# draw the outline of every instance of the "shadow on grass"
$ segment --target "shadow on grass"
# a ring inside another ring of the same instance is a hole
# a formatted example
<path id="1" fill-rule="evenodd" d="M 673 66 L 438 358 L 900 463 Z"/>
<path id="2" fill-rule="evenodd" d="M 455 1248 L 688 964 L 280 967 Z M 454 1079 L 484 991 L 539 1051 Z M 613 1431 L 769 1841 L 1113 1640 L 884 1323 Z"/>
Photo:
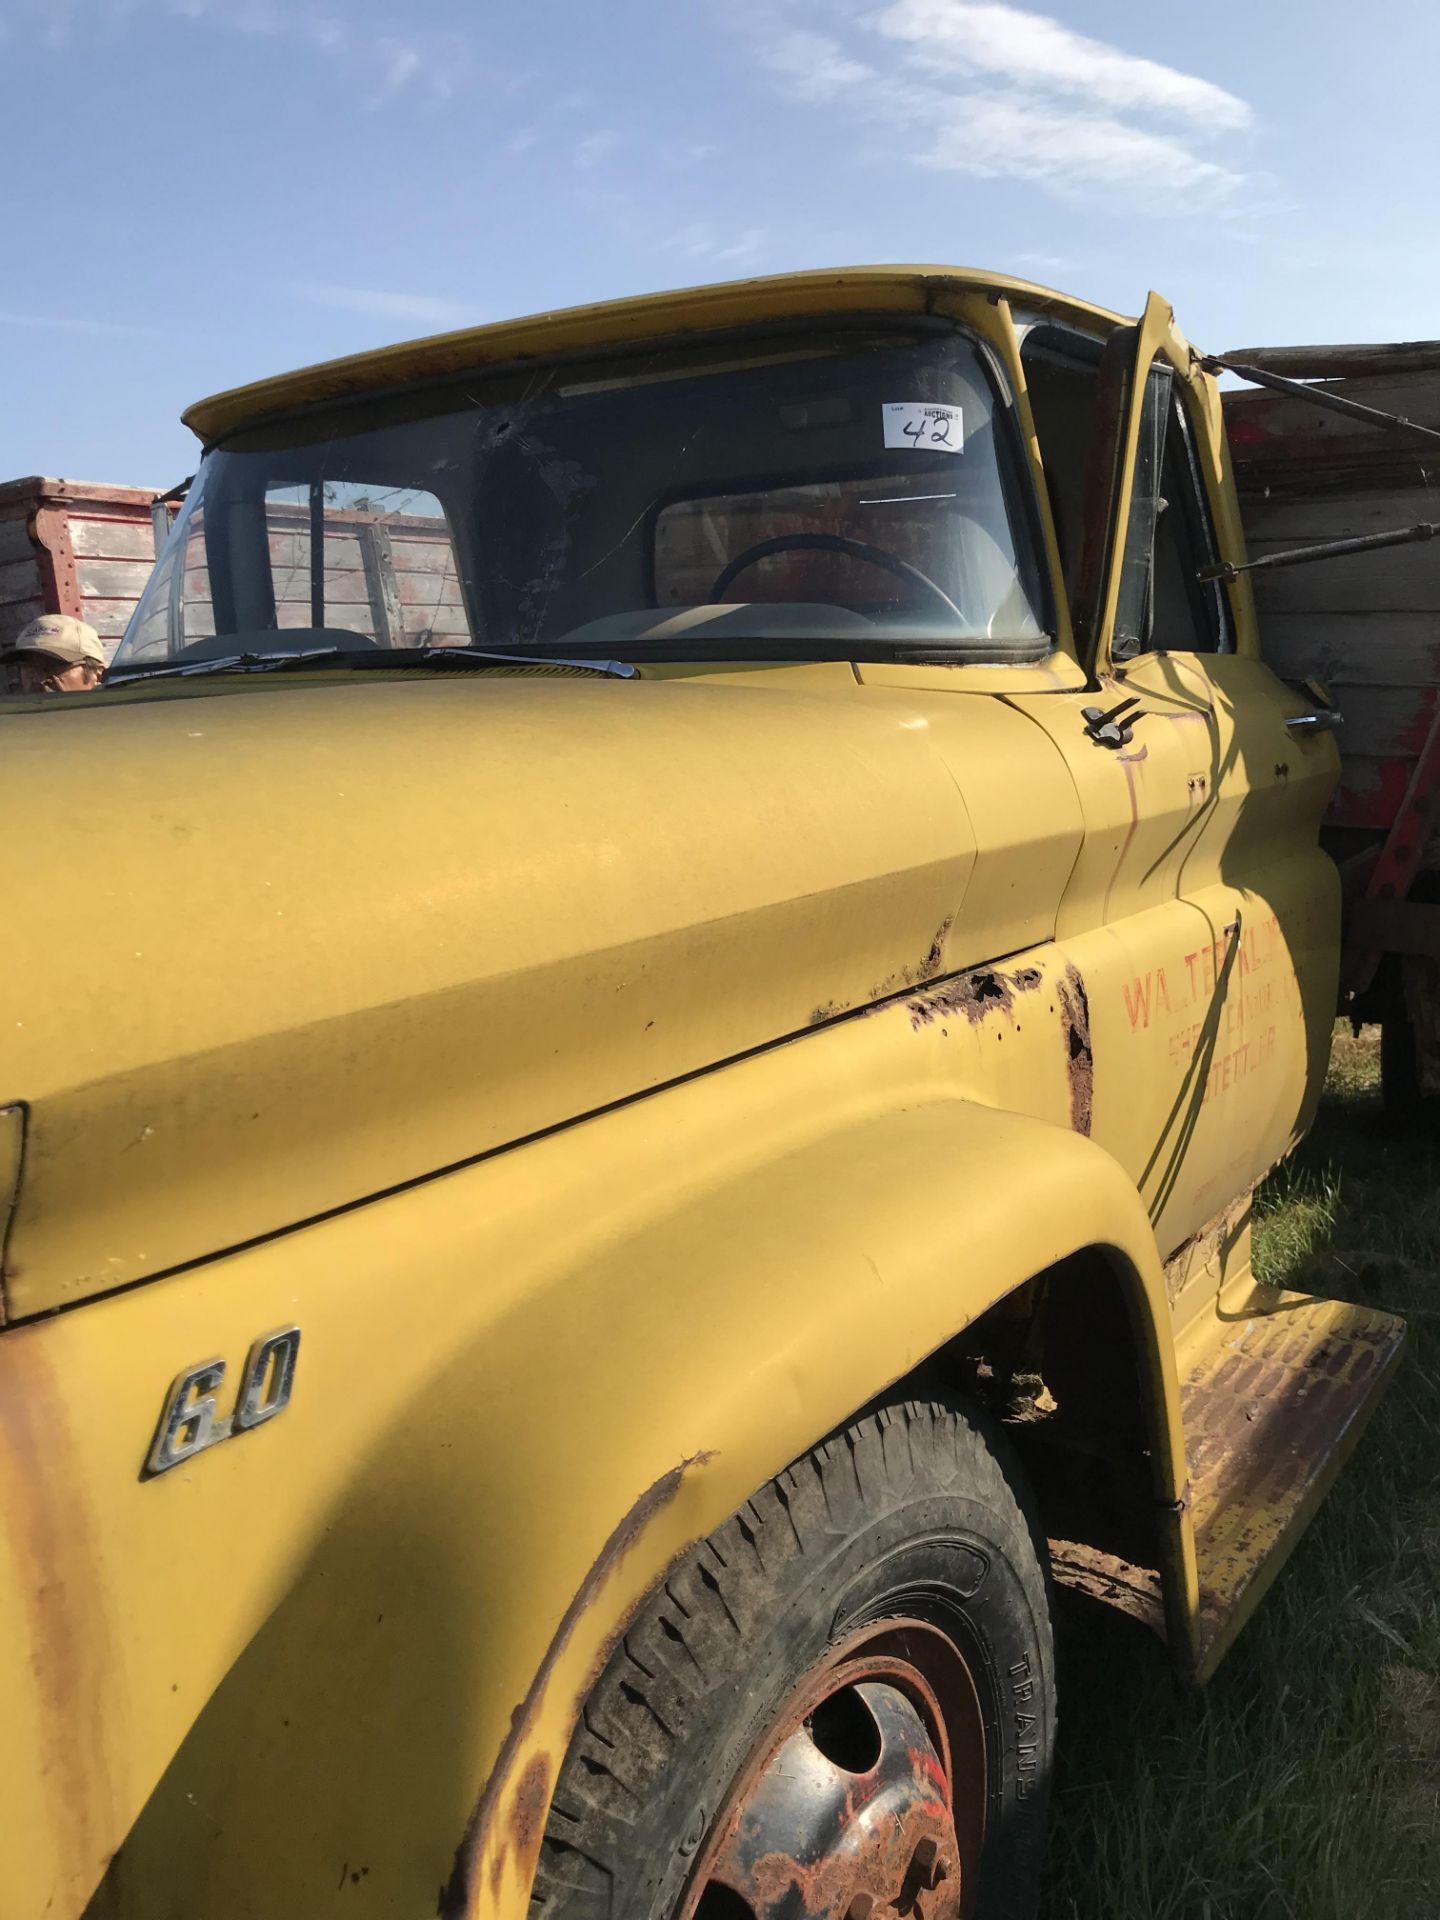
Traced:
<path id="1" fill-rule="evenodd" d="M 1440 1139 L 1388 1133 L 1381 1114 L 1374 1040 L 1339 1035 L 1326 1100 L 1312 1136 L 1260 1192 L 1255 1264 L 1262 1278 L 1395 1310 L 1409 1318 L 1412 1337 L 1398 1379 L 1304 1540 L 1210 1687 L 1198 1696 L 1179 1690 L 1157 1645 L 1122 1620 L 1092 1612 L 1071 1619 L 1062 1639 L 1060 1765 L 1044 1920 L 1430 1920 L 1440 1911 L 1440 1194 Z"/>

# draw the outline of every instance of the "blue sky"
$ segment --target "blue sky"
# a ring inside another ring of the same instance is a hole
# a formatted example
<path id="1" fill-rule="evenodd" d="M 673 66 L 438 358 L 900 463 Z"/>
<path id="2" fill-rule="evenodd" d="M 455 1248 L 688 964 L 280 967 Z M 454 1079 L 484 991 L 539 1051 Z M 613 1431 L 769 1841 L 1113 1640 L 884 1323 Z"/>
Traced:
<path id="1" fill-rule="evenodd" d="M 4 269 L 0 300 L 0 478 L 32 472 L 163 486 L 194 464 L 178 411 L 199 395 L 305 362 L 456 325 L 661 287 L 854 261 L 945 261 L 1018 272 L 1134 312 L 1152 285 L 1173 299 L 1184 331 L 1203 345 L 1440 336 L 1440 268 L 1431 209 L 1440 158 L 1433 84 L 1440 48 L 1440 9 L 1386 0 L 1210 0 L 1204 9 L 1068 0 L 1044 9 L 956 0 L 292 0 L 0 0 Z"/>

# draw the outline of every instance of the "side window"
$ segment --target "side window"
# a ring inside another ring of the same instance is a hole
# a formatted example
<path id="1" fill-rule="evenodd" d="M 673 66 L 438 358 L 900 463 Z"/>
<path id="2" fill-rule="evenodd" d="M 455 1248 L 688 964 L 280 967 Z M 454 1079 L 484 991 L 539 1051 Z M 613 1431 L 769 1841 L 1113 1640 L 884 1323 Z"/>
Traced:
<path id="1" fill-rule="evenodd" d="M 215 624 L 205 547 L 205 515 L 203 505 L 192 504 L 182 537 L 170 541 L 146 590 L 126 638 L 129 660 L 155 664 L 182 651 L 186 643 L 214 636 Z"/>
<path id="2" fill-rule="evenodd" d="M 1195 576 L 1217 557 L 1213 529 L 1189 430 L 1169 363 L 1158 362 L 1150 374 L 1144 398 L 1131 509 L 1125 537 L 1112 652 L 1120 660 L 1148 651 L 1226 652 L 1234 648 L 1227 603 L 1220 583 L 1201 583 Z M 1094 430 L 1102 349 L 1099 341 L 1055 325 L 1041 324 L 1029 330 L 1022 349 L 1026 381 L 1060 552 L 1066 591 L 1073 607 L 1078 584 L 1088 467 Z"/>
<path id="3" fill-rule="evenodd" d="M 1202 582 L 1198 577 L 1217 557 L 1213 527 L 1189 428 L 1169 364 L 1158 363 L 1148 377 L 1142 410 L 1130 513 L 1126 532 L 1112 649 L 1115 659 L 1133 658 L 1145 651 L 1212 653 L 1233 651 L 1233 636 L 1223 588 L 1218 582 Z"/>

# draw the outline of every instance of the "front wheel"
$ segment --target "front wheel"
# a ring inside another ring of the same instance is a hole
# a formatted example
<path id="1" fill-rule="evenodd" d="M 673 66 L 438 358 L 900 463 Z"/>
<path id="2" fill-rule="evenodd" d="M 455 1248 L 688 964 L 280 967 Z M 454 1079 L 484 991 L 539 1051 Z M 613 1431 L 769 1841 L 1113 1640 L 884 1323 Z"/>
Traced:
<path id="1" fill-rule="evenodd" d="M 1037 1903 L 1054 1730 L 1053 1652 L 1043 1549 L 1003 1440 L 975 1411 L 941 1401 L 902 1401 L 870 1412 L 790 1467 L 685 1558 L 641 1611 L 592 1691 L 559 1776 L 531 1900 L 544 1920 L 865 1920 L 894 1912 L 931 1920 L 1025 1920 Z"/>

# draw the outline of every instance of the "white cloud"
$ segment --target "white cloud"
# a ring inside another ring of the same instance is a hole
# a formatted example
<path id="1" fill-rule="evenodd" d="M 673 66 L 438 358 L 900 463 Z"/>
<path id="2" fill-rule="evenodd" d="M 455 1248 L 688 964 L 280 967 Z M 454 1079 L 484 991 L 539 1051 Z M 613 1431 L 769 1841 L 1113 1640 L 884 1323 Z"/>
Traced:
<path id="1" fill-rule="evenodd" d="M 815 16 L 804 0 L 771 0 L 765 11 L 746 13 L 758 60 L 790 99 L 847 110 L 919 166 L 1037 183 L 1060 197 L 1117 200 L 1144 211 L 1175 212 L 1173 194 L 1185 191 L 1188 209 L 1214 208 L 1232 196 L 1244 177 L 1206 151 L 1207 135 L 1234 135 L 1252 121 L 1249 105 L 1213 82 L 1079 34 L 1045 14 L 987 0 L 868 0 L 828 13 L 834 32 L 821 34 L 795 22 Z"/>
<path id="2" fill-rule="evenodd" d="M 469 57 L 464 46 L 445 37 L 419 43 L 382 36 L 371 43 L 361 43 L 364 55 L 379 66 L 378 93 L 366 103 L 372 107 L 386 104 L 401 94 L 423 94 L 435 100 L 447 100 L 453 97 L 466 78 Z M 307 36 L 325 50 L 337 44 L 320 39 L 314 20 L 307 25 Z M 337 48 L 346 59 L 353 57 L 349 47 Z"/>
<path id="3" fill-rule="evenodd" d="M 422 324 L 454 326 L 474 317 L 472 310 L 452 300 L 407 292 L 376 290 L 325 282 L 300 282 L 292 286 L 292 294 L 305 302 L 359 315 Z"/>
<path id="4" fill-rule="evenodd" d="M 400 92 L 423 71 L 422 58 L 415 48 L 387 40 L 381 42 L 380 49 L 383 65 L 381 82 L 384 93 L 390 95 Z"/>
<path id="5" fill-rule="evenodd" d="M 163 15 L 177 32 L 190 31 L 293 43 L 319 58 L 361 94 L 361 104 L 374 109 L 401 95 L 438 102 L 452 99 L 474 80 L 477 69 L 475 39 L 470 31 L 433 29 L 417 24 L 400 35 L 383 31 L 395 22 L 378 1 L 338 0 L 21 0 L 16 26 L 56 53 L 82 39 L 93 40 L 142 14 Z"/>
<path id="6" fill-rule="evenodd" d="M 576 143 L 573 156 L 575 165 L 582 170 L 591 170 L 598 166 L 614 152 L 619 143 L 619 134 L 612 130 L 602 129 L 583 137 Z"/>
<path id="7" fill-rule="evenodd" d="M 89 335 L 155 339 L 167 337 L 164 331 L 159 327 L 71 315 L 35 314 L 0 308 L 0 326 Z"/>
<path id="8" fill-rule="evenodd" d="M 1005 177 L 1063 186 L 1083 181 L 1105 189 L 1142 183 L 1148 197 L 1184 189 L 1217 189 L 1235 182 L 1237 176 L 1198 155 L 1174 137 L 1133 127 L 1111 117 L 1068 112 L 1024 93 L 968 95 L 962 113 L 947 116 L 920 157 L 922 164 L 981 177 Z"/>
<path id="9" fill-rule="evenodd" d="M 1121 112 L 1140 112 L 1188 120 L 1202 126 L 1232 131 L 1250 124 L 1249 105 L 1214 83 L 1076 33 L 1053 18 L 1018 7 L 975 0 L 895 0 L 870 22 L 881 34 L 909 46 L 917 62 L 937 72 L 994 76 L 1017 86 L 1077 95 L 1093 105 Z"/>
<path id="10" fill-rule="evenodd" d="M 1037 273 L 1048 274 L 1072 273 L 1079 263 L 1072 257 L 1043 251 L 1023 250 L 1013 256 L 1012 263 L 1023 277 Z"/>
<path id="11" fill-rule="evenodd" d="M 753 261 L 764 246 L 769 235 L 761 228 L 748 228 L 734 236 L 718 234 L 708 222 L 694 222 L 671 235 L 662 244 L 670 251 L 692 261 L 721 265 L 739 265 Z"/>
<path id="12" fill-rule="evenodd" d="M 806 30 L 788 29 L 779 33 L 764 49 L 765 64 L 787 83 L 787 90 L 800 99 L 815 102 L 829 102 L 874 77 L 871 67 L 851 56 L 831 37 Z"/>
<path id="13" fill-rule="evenodd" d="M 732 264 L 749 263 L 763 249 L 768 235 L 761 229 L 746 229 L 738 235 L 716 247 L 711 257 L 718 262 Z"/>

